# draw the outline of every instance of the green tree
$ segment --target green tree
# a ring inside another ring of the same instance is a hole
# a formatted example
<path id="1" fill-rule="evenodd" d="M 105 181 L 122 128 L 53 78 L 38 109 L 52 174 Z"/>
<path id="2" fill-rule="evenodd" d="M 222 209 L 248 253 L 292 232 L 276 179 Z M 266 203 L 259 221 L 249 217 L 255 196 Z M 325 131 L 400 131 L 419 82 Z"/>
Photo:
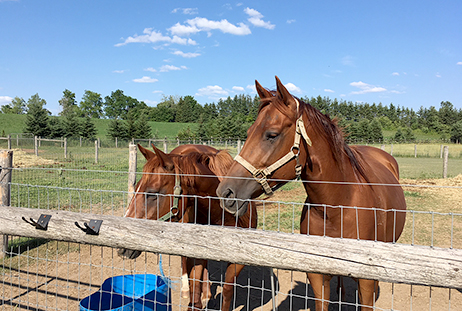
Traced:
<path id="1" fill-rule="evenodd" d="M 182 122 L 186 123 L 197 122 L 198 119 L 202 112 L 202 106 L 195 100 L 193 96 L 187 96 L 180 98 L 176 107 L 176 113 L 175 122 Z"/>
<path id="2" fill-rule="evenodd" d="M 122 140 L 126 139 L 130 139 L 129 138 L 127 134 L 127 130 L 126 125 L 124 121 L 119 119 L 114 119 L 109 122 L 107 133 L 107 136 L 113 139 L 117 138 Z"/>
<path id="3" fill-rule="evenodd" d="M 150 138 L 152 130 L 151 127 L 148 122 L 147 118 L 145 114 L 142 114 L 137 120 L 135 123 L 135 127 L 136 131 L 135 134 L 135 138 L 144 138 L 142 139 Z"/>
<path id="4" fill-rule="evenodd" d="M 178 99 L 172 96 L 168 97 L 164 96 L 161 101 L 156 107 L 152 108 L 149 113 L 149 117 L 152 121 L 161 122 L 174 122 L 176 118 L 177 106 Z"/>
<path id="5" fill-rule="evenodd" d="M 197 132 L 194 132 L 188 125 L 187 127 L 180 130 L 179 131 L 177 134 L 177 137 L 181 140 L 185 140 L 192 139 L 196 138 Z"/>
<path id="6" fill-rule="evenodd" d="M 64 125 L 62 121 L 63 119 L 60 117 L 50 117 L 48 121 L 49 128 L 50 130 L 49 137 L 54 138 L 60 138 L 65 136 L 64 133 L 65 135 Z"/>
<path id="7" fill-rule="evenodd" d="M 80 127 L 79 136 L 84 137 L 82 138 L 92 139 L 92 140 L 96 138 L 97 131 L 95 125 L 90 117 L 85 117 Z"/>
<path id="8" fill-rule="evenodd" d="M 43 107 L 46 105 L 46 101 L 40 98 L 38 94 L 35 94 L 28 100 L 27 105 L 28 110 L 26 119 L 25 124 L 25 132 L 34 134 L 36 136 L 47 137 L 50 133 L 48 122 L 49 111 Z"/>
<path id="9" fill-rule="evenodd" d="M 369 124 L 368 126 L 369 130 L 369 137 L 368 137 L 371 142 L 382 142 L 383 140 L 383 134 L 381 124 L 377 118 L 374 118 Z"/>
<path id="10" fill-rule="evenodd" d="M 103 100 L 101 94 L 87 90 L 86 89 L 79 106 L 79 116 L 82 117 L 99 118 L 103 117 Z"/>
<path id="11" fill-rule="evenodd" d="M 450 138 L 452 142 L 457 143 L 462 143 L 462 121 L 457 121 L 451 128 L 451 136 Z"/>
<path id="12" fill-rule="evenodd" d="M 126 121 L 128 114 L 130 110 L 134 115 L 139 116 L 148 106 L 144 102 L 140 102 L 132 97 L 124 95 L 123 91 L 117 90 L 113 92 L 112 91 L 111 96 L 106 96 L 103 109 L 107 118 L 112 119 L 120 118 Z"/>
<path id="13" fill-rule="evenodd" d="M 58 101 L 60 106 L 62 107 L 62 111 L 58 115 L 65 116 L 69 114 L 75 114 L 76 112 L 77 107 L 75 97 L 75 93 L 72 92 L 67 89 L 66 88 L 63 92 L 63 97 Z"/>
<path id="14" fill-rule="evenodd" d="M 396 142 L 404 142 L 406 140 L 405 137 L 405 136 L 401 128 L 398 128 L 398 129 L 394 136 L 393 140 Z"/>

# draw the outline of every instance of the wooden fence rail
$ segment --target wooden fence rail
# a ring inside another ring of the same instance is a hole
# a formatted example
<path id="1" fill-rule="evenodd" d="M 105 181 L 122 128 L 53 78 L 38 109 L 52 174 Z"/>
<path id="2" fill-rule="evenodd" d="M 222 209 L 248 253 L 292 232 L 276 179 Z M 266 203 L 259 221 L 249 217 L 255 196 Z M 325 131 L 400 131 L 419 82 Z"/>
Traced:
<path id="1" fill-rule="evenodd" d="M 445 249 L 378 242 L 333 238 L 214 226 L 174 223 L 62 211 L 0 206 L 0 233 L 5 234 L 97 245 L 176 255 L 284 269 L 347 276 L 358 278 L 375 279 L 380 281 L 452 288 L 462 288 L 462 249 Z M 76 226 L 75 221 L 83 227 L 84 222 L 88 223 L 92 219 L 103 220 L 99 235 L 88 235 Z M 21 218 L 37 220 L 41 214 L 52 215 L 46 231 L 37 229 Z"/>

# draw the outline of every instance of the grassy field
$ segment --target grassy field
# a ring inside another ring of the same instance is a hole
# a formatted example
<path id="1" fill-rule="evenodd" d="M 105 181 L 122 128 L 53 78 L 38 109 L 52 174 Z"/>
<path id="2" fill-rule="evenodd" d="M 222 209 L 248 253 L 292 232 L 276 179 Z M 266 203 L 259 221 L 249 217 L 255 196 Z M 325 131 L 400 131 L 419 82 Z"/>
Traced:
<path id="1" fill-rule="evenodd" d="M 172 138 L 177 136 L 177 134 L 180 130 L 189 126 L 190 128 L 194 130 L 197 128 L 197 124 L 193 123 L 180 123 L 158 122 L 152 122 L 150 121 L 148 122 L 152 129 L 152 137 L 156 136 L 161 138 L 165 137 Z M 0 138 L 4 132 L 5 136 L 13 133 L 25 133 L 25 125 L 26 115 L 6 114 L 0 114 Z M 93 119 L 97 132 L 97 137 L 104 140 L 107 136 L 107 131 L 110 121 L 111 120 L 105 119 Z"/>

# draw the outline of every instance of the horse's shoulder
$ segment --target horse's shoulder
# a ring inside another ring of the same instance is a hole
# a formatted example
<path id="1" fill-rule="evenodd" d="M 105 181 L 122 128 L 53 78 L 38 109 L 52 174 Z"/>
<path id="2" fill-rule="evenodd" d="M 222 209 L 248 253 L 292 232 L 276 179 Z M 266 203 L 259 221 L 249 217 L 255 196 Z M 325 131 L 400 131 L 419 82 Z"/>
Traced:
<path id="1" fill-rule="evenodd" d="M 354 145 L 350 147 L 356 155 L 360 157 L 366 165 L 375 170 L 379 170 L 380 167 L 384 167 L 392 173 L 397 180 L 399 180 L 399 169 L 398 164 L 395 158 L 384 150 L 372 146 L 358 145 Z"/>

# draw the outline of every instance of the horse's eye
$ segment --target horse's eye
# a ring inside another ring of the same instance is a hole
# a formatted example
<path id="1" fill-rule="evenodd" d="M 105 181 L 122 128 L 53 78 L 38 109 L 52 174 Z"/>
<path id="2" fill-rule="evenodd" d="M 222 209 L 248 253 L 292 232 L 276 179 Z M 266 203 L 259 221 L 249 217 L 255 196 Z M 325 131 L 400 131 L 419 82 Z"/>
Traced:
<path id="1" fill-rule="evenodd" d="M 266 140 L 273 142 L 279 135 L 279 133 L 275 132 L 267 132 L 266 135 Z"/>

